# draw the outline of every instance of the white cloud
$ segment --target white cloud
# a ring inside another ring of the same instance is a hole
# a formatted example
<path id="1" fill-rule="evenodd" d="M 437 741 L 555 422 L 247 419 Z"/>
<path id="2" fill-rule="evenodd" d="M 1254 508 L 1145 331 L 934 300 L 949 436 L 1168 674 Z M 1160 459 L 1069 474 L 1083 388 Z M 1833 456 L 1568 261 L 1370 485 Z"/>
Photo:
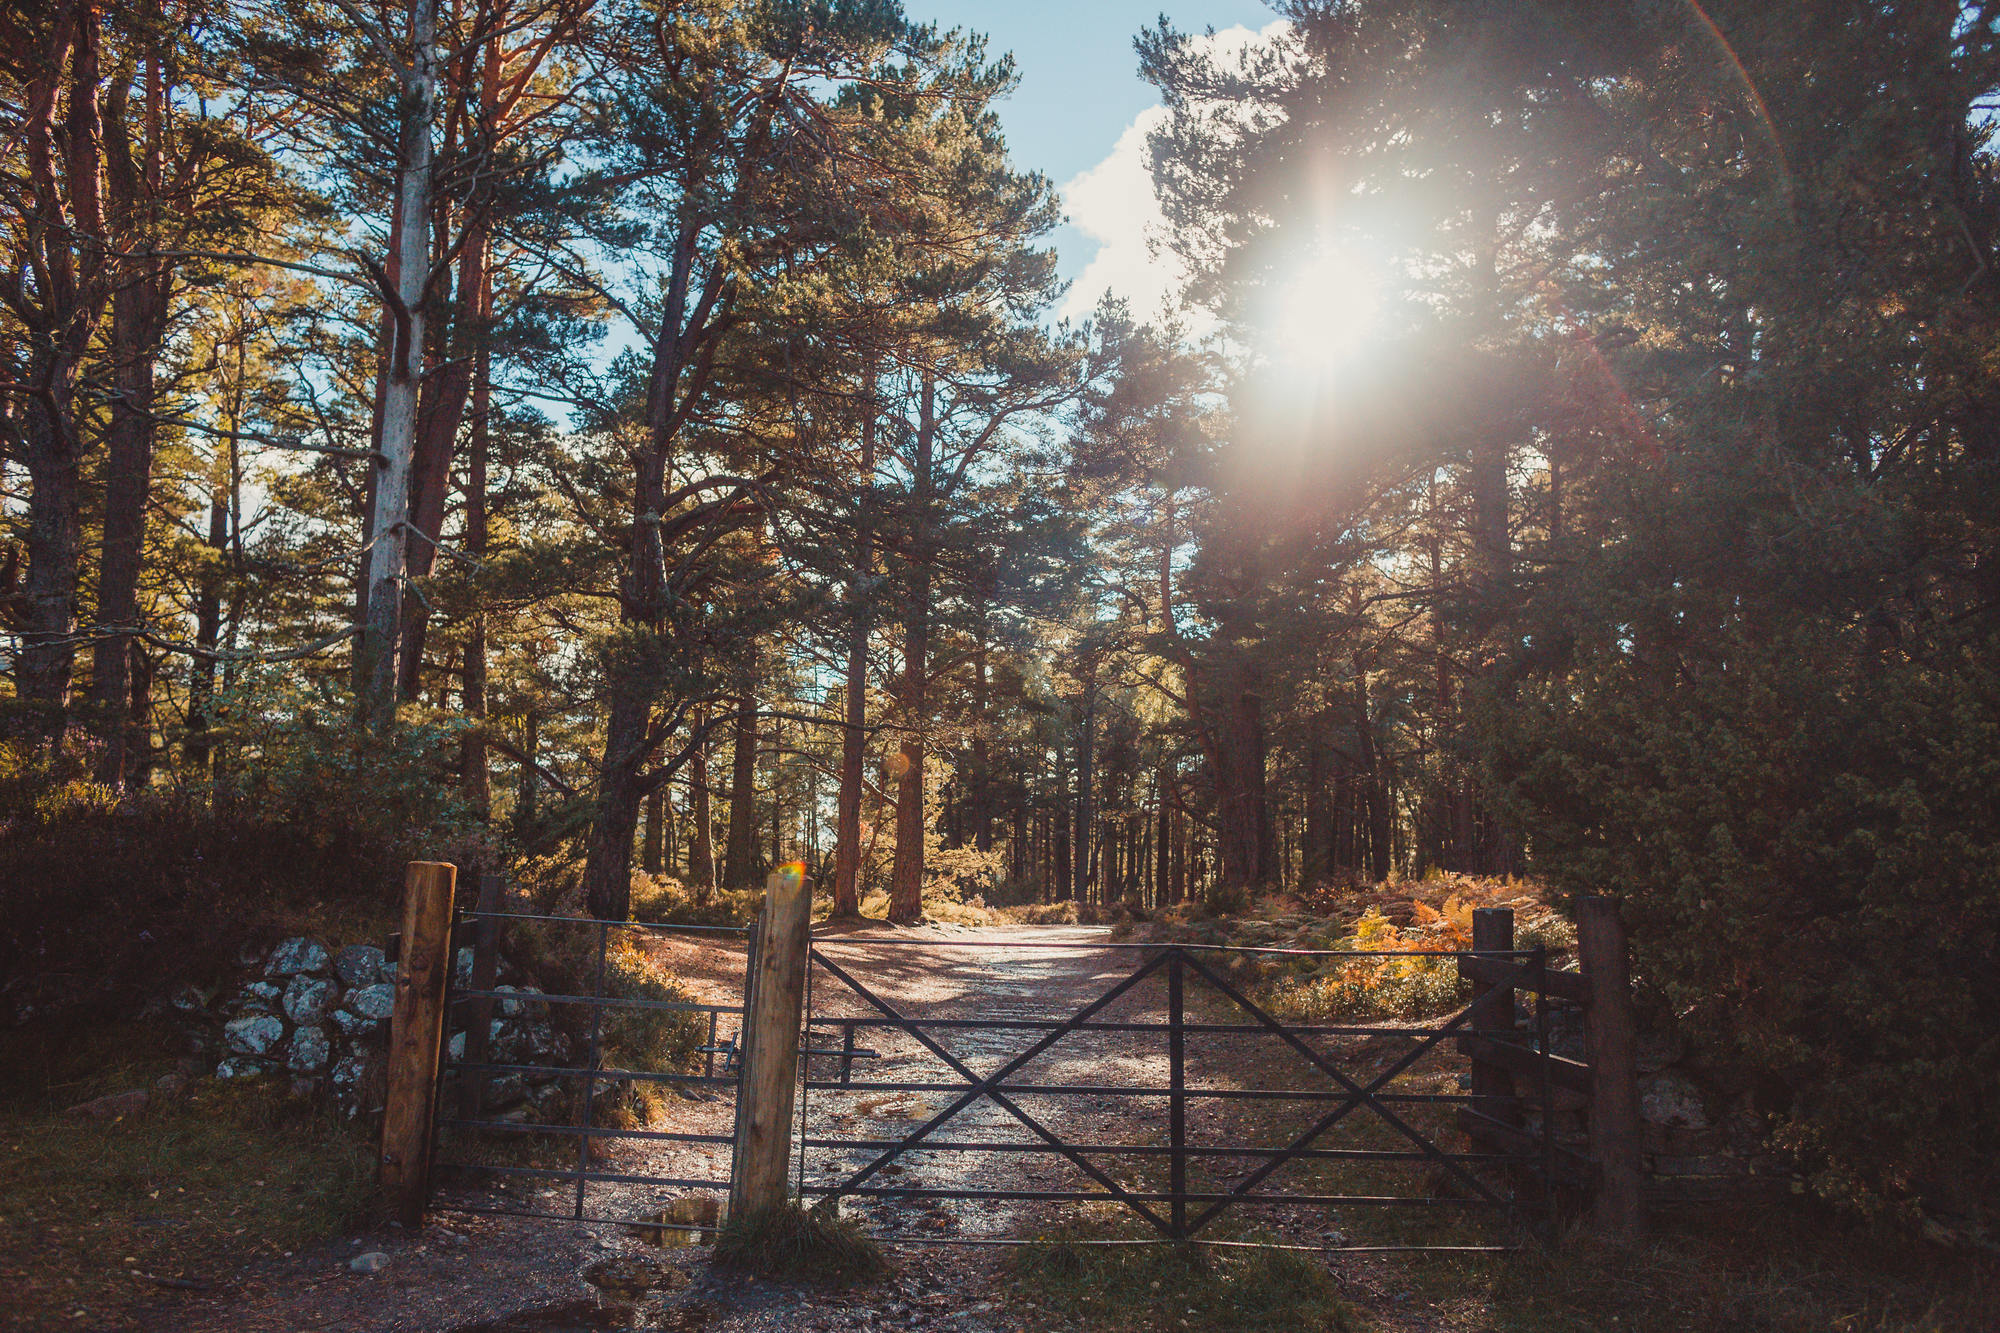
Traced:
<path id="1" fill-rule="evenodd" d="M 1073 284 L 1058 313 L 1063 318 L 1087 317 L 1107 289 L 1129 302 L 1136 319 L 1155 320 L 1178 305 L 1186 274 L 1177 256 L 1154 242 L 1160 238 L 1164 223 L 1147 162 L 1147 137 L 1167 120 L 1166 108 L 1157 104 L 1139 112 L 1104 159 L 1063 185 L 1062 192 L 1071 223 L 1099 246 L 1096 253 Z M 1239 56 L 1253 46 L 1274 40 L 1290 27 L 1281 19 L 1255 31 L 1240 24 L 1193 40 L 1224 57 Z"/>
<path id="2" fill-rule="evenodd" d="M 1168 118 L 1163 106 L 1145 108 L 1122 133 L 1108 156 L 1061 187 L 1071 222 L 1099 247 L 1065 298 L 1059 314 L 1067 319 L 1087 316 L 1107 289 L 1128 300 L 1140 320 L 1156 318 L 1177 299 L 1183 275 L 1178 262 L 1170 253 L 1152 254 L 1149 239 L 1163 224 L 1146 159 L 1146 138 Z"/>

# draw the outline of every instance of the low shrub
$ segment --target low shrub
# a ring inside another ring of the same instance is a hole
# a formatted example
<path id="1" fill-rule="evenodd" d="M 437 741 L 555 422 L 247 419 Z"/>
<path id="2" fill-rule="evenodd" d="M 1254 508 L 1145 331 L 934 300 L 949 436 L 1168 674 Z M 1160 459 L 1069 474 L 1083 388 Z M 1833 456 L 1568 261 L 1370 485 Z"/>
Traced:
<path id="1" fill-rule="evenodd" d="M 1008 1260 L 1014 1302 L 1028 1303 L 1096 1329 L 1208 1329 L 1267 1330 L 1286 1333 L 1348 1333 L 1361 1327 L 1322 1261 L 1292 1250 L 1257 1247 L 1219 1249 L 1161 1244 L 1091 1244 L 1102 1237 L 1065 1229 L 1017 1250 Z"/>
<path id="2" fill-rule="evenodd" d="M 889 1270 L 881 1249 L 854 1225 L 823 1205 L 810 1208 L 788 1205 L 726 1220 L 714 1245 L 713 1261 L 718 1266 L 770 1277 L 844 1285 L 876 1279 Z"/>

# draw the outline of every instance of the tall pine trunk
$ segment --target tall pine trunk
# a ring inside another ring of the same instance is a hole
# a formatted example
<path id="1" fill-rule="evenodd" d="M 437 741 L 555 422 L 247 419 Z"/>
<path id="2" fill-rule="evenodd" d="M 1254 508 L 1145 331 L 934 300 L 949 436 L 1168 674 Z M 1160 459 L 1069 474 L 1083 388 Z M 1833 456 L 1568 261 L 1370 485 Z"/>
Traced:
<path id="1" fill-rule="evenodd" d="M 834 863 L 833 912 L 836 916 L 850 916 L 859 913 L 859 879 L 861 867 L 861 814 L 864 797 L 865 773 L 868 624 L 868 584 L 874 569 L 873 507 L 872 494 L 876 462 L 876 372 L 871 366 L 865 381 L 866 414 L 862 423 L 860 475 L 862 494 L 857 508 L 854 565 L 848 583 L 848 637 Z"/>
<path id="2" fill-rule="evenodd" d="M 95 4 L 82 0 L 59 14 L 26 89 L 21 141 L 34 211 L 49 224 L 31 234 L 32 262 L 39 274 L 22 370 L 29 392 L 19 393 L 21 458 L 29 480 L 26 542 L 28 567 L 19 592 L 20 649 L 12 666 L 17 710 L 10 729 L 16 734 L 53 744 L 63 738 L 74 671 L 82 523 L 82 439 L 75 413 L 75 380 L 103 309 L 103 222 L 100 193 L 99 20 Z M 62 98 L 64 72 L 69 74 L 69 96 Z"/>
<path id="3" fill-rule="evenodd" d="M 712 843 L 712 817 L 706 735 L 696 741 L 689 768 L 690 800 L 691 809 L 688 836 L 688 873 L 699 901 L 706 902 L 715 888 L 715 862 Z M 704 731 L 705 710 L 698 710 L 692 722 L 698 734 Z"/>
<path id="4" fill-rule="evenodd" d="M 756 884 L 756 829 L 754 823 L 755 768 L 757 753 L 757 704 L 747 693 L 738 697 L 733 732 L 732 768 L 723 874 L 723 884 L 730 888 L 749 888 Z"/>
<path id="5" fill-rule="evenodd" d="M 904 670 L 899 699 L 905 729 L 899 752 L 903 762 L 896 793 L 897 827 L 890 896 L 890 920 L 910 924 L 921 916 L 925 850 L 925 737 L 929 706 L 929 643 L 932 611 L 931 528 L 935 485 L 935 379 L 926 373 L 920 391 L 919 420 L 912 463 L 911 528 L 908 551 L 910 569 L 904 630 Z"/>
<path id="6" fill-rule="evenodd" d="M 103 523 L 98 574 L 97 638 L 93 646 L 91 708 L 102 744 L 97 765 L 98 780 L 115 788 L 124 786 L 150 755 L 150 664 L 141 658 L 138 590 L 143 563 L 155 446 L 155 367 L 167 322 L 172 273 L 162 260 L 142 260 L 122 274 L 112 301 L 111 337 L 113 394 L 106 438 Z M 115 105 L 104 134 L 106 175 L 111 187 L 113 229 L 128 250 L 144 250 L 155 243 L 162 175 L 162 142 L 165 89 L 157 58 L 149 54 L 146 60 L 143 158 L 135 162 L 121 105 Z"/>
<path id="7" fill-rule="evenodd" d="M 379 452 L 374 464 L 374 500 L 365 584 L 367 597 L 360 652 L 363 716 L 378 730 L 393 727 L 398 701 L 398 649 L 407 558 L 410 488 L 417 433 L 425 335 L 424 294 L 429 271 L 429 238 L 434 180 L 432 132 L 436 109 L 439 49 L 436 39 L 436 0 L 411 0 L 409 58 L 397 105 L 399 124 L 396 184 L 398 226 L 394 235 L 394 299 L 386 301 L 392 316 L 389 365 L 384 389 Z"/>
<path id="8" fill-rule="evenodd" d="M 471 615 L 465 647 L 463 704 L 468 726 L 461 744 L 461 784 L 467 799 L 482 821 L 490 816 L 490 782 L 488 762 L 487 639 L 486 614 L 482 606 Z M 473 559 L 483 560 L 489 547 L 487 494 L 490 429 L 491 354 L 482 330 L 475 359 L 465 503 L 466 550 Z"/>

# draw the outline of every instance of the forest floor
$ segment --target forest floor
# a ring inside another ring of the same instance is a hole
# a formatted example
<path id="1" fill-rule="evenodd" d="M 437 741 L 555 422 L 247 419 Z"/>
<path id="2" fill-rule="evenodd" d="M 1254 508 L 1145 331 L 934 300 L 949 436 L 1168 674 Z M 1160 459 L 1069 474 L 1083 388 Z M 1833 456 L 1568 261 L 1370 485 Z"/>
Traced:
<path id="1" fill-rule="evenodd" d="M 182 1329 L 210 1333 L 353 1330 L 357 1333 L 539 1333 L 627 1326 L 628 1312 L 600 1303 L 580 1274 L 594 1262 L 626 1254 L 659 1260 L 665 1279 L 640 1310 L 649 1327 L 734 1333 L 784 1329 L 1120 1330 L 1261 1329 L 1457 1333 L 1558 1330 L 1966 1330 L 1991 1328 L 2000 1302 L 2000 1268 L 1990 1258 L 1901 1246 L 1810 1219 L 1751 1214 L 1662 1219 L 1656 1238 L 1641 1250 L 1612 1254 L 1575 1235 L 1545 1249 L 1533 1236 L 1450 1203 L 1398 1208 L 1280 1203 L 1232 1208 L 1204 1235 L 1302 1246 L 1522 1244 L 1515 1253 L 1437 1254 L 1219 1250 L 1194 1261 L 1161 1247 L 1084 1248 L 1077 1240 L 1145 1237 L 1147 1225 L 1122 1205 L 1102 1202 L 848 1198 L 842 1214 L 882 1242 L 893 1267 L 887 1279 L 846 1288 L 755 1279 L 710 1268 L 704 1247 L 655 1248 L 628 1226 L 462 1214 L 449 1207 L 506 1204 L 567 1211 L 574 1187 L 557 1183 L 514 1192 L 459 1189 L 422 1231 L 351 1230 L 308 1241 L 274 1231 L 279 1216 L 240 1219 L 266 1241 L 248 1252 L 223 1229 L 208 1250 L 178 1250 L 170 1286 L 150 1261 L 89 1273 L 89 1300 L 49 1283 L 49 1264 L 103 1261 L 47 1249 L 29 1264 L 4 1263 L 13 1293 L 42 1292 L 32 1303 L 0 1303 L 0 1328 Z M 1147 956 L 1098 926 L 936 928 L 844 932 L 821 947 L 841 968 L 899 1012 L 926 1019 L 1067 1018 L 1131 975 Z M 1091 1189 L 1083 1170 L 1054 1154 L 1013 1150 L 990 1154 L 937 1151 L 903 1157 L 868 1183 L 904 1187 L 1042 1192 Z M 1168 1053 L 1159 1033 L 1090 1032 L 1067 1035 L 1011 1077 L 1039 1085 L 1164 1087 Z M 812 1089 L 803 1108 L 809 1138 L 874 1142 L 899 1138 L 948 1103 L 922 1088 Z M 1159 1145 L 1166 1132 L 1162 1097 L 1022 1095 L 1017 1104 L 1069 1143 Z M 1186 1052 L 1191 1087 L 1325 1089 L 1325 1079 L 1273 1040 L 1195 1033 Z M 1290 1164 L 1266 1182 L 1272 1193 L 1453 1196 L 1431 1165 L 1324 1160 Z M 1187 1136 L 1195 1145 L 1283 1144 L 1325 1104 L 1193 1098 Z M 855 1084 L 951 1083 L 957 1075 L 905 1033 L 862 1028 Z M 718 1145 L 626 1141 L 594 1162 L 606 1173 L 719 1179 L 727 1168 Z M 696 993 L 727 1000 L 740 984 L 741 952 L 677 937 L 655 946 Z M 1036 1040 L 1029 1030 L 940 1028 L 934 1039 L 982 1075 Z M 1033 1132 L 992 1100 L 978 1101 L 935 1134 L 950 1142 L 1033 1143 Z M 1327 1054 L 1358 1075 L 1379 1070 L 1406 1046 L 1385 1021 L 1379 1034 L 1326 1040 Z M 589 1187 L 587 1215 L 635 1218 L 664 1204 L 671 1191 L 614 1181 Z M 870 1003 L 825 969 L 814 968 L 813 1019 L 874 1013 Z M 846 1144 L 809 1149 L 801 1177 L 809 1185 L 841 1179 L 877 1152 Z M 1394 1085 L 1412 1094 L 1457 1088 L 1460 1057 L 1440 1047 Z M 1161 1016 L 1165 988 L 1156 974 L 1098 1013 L 1100 1021 L 1151 1021 Z M 11 1147 L 10 1214 L 62 1194 L 54 1177 L 26 1178 L 19 1142 Z M 1085 1153 L 1130 1187 L 1164 1180 L 1163 1157 Z M 674 1102 L 668 1128 L 701 1133 L 727 1123 L 728 1102 L 718 1100 Z M 1396 1141 L 1379 1119 L 1355 1114 L 1320 1146 L 1382 1148 Z M 1246 1158 L 1197 1158 L 1189 1185 L 1221 1193 L 1246 1175 Z M 187 1185 L 160 1163 L 130 1186 L 162 1216 Z M 1218 993 L 1191 977 L 1187 1000 L 1192 1021 L 1241 1022 Z M 325 1182 L 285 1179 L 264 1191 L 295 1215 Z M 354 1273 L 353 1256 L 385 1254 L 380 1272 Z M 836 1060 L 814 1059 L 814 1079 L 838 1078 Z M 95 1131 L 112 1159 L 123 1128 Z M 838 1028 L 820 1026 L 813 1045 L 838 1045 Z M 253 1136 L 239 1141 L 246 1156 L 270 1146 Z M 967 1243 L 1026 1238 L 1029 1248 Z M 123 1283 L 119 1300 L 98 1299 L 107 1284 Z M 121 1222 L 143 1237 L 144 1217 Z"/>

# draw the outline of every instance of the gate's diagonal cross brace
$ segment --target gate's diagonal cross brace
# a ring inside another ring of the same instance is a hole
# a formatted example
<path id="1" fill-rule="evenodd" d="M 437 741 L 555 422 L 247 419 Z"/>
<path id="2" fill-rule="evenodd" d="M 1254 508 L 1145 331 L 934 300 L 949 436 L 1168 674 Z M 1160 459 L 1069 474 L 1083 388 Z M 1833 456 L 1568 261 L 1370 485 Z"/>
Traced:
<path id="1" fill-rule="evenodd" d="M 1348 1089 L 1351 1094 L 1289 1145 L 1280 1156 L 1272 1158 L 1231 1189 L 1231 1195 L 1245 1195 L 1353 1111 L 1364 1104 L 1423 1151 L 1490 1202 L 1503 1205 L 1507 1202 L 1455 1161 L 1444 1155 L 1422 1134 L 1375 1099 L 1375 1094 L 1468 1020 L 1472 1011 L 1469 1006 L 1423 1039 L 1365 1087 L 1355 1081 L 1193 957 L 1187 961 L 1205 979 L 1259 1022 L 1305 1056 L 1311 1063 Z M 1189 1224 L 1189 1234 L 1198 1231 L 1234 1201 L 1223 1200 L 1213 1203 Z"/>
<path id="2" fill-rule="evenodd" d="M 811 957 L 974 1086 L 941 1112 L 830 1191 L 827 1197 L 836 1199 L 862 1183 L 980 1097 L 986 1095 L 1066 1157 L 1098 1183 L 1164 1233 L 1172 1234 L 1172 1228 L 1107 1174 L 1078 1153 L 997 1089 L 1003 1080 L 1119 998 L 1160 967 L 1167 954 L 1158 955 L 1097 1000 L 1081 1010 L 989 1076 L 982 1078 L 920 1030 L 916 1021 L 907 1018 L 815 949 Z"/>

